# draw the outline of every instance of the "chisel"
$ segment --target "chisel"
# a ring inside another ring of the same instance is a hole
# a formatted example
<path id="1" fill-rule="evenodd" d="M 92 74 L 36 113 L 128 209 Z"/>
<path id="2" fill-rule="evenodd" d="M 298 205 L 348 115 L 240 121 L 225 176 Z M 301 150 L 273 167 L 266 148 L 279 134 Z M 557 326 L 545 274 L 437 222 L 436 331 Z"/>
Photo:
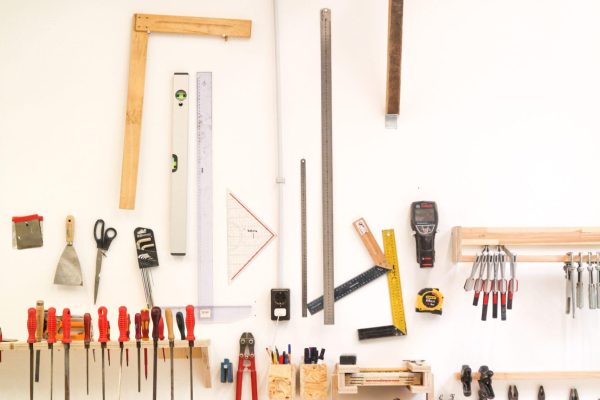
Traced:
<path id="1" fill-rule="evenodd" d="M 156 400 L 157 396 L 157 355 L 158 351 L 159 329 L 159 325 L 161 318 L 161 309 L 158 307 L 153 307 L 151 311 L 151 315 L 153 327 L 152 328 L 153 350 L 153 400 Z"/>
<path id="2" fill-rule="evenodd" d="M 166 308 L 165 313 L 168 335 L 169 344 L 170 352 L 170 386 L 171 400 L 174 400 L 174 358 L 173 354 L 174 348 L 174 340 L 173 321 L 173 317 L 171 308 Z"/>
<path id="3" fill-rule="evenodd" d="M 35 336 L 36 332 L 36 308 L 29 308 L 28 311 L 27 330 L 28 328 L 28 339 L 27 341 L 29 345 L 30 355 L 30 400 L 33 400 L 34 396 L 33 392 L 34 374 L 34 350 L 33 345 L 36 340 Z"/>
<path id="4" fill-rule="evenodd" d="M 64 356 L 65 385 L 65 400 L 70 400 L 70 371 L 69 354 L 71 339 L 70 333 L 71 325 L 71 316 L 69 308 L 64 308 L 63 311 L 61 325 L 62 323 L 62 341 L 64 348 L 65 353 Z"/>
<path id="5" fill-rule="evenodd" d="M 118 385 L 118 398 L 120 399 L 121 392 L 122 372 L 123 358 L 124 346 L 124 342 L 129 340 L 128 332 L 127 308 L 124 306 L 119 307 L 118 321 L 119 335 L 120 359 L 120 363 Z"/>
<path id="6" fill-rule="evenodd" d="M 53 346 L 56 341 L 57 322 L 56 317 L 56 308 L 52 307 L 48 309 L 47 331 L 48 337 L 47 339 L 48 347 L 51 353 L 51 368 L 50 391 L 50 399 L 52 400 L 53 396 Z"/>
<path id="7" fill-rule="evenodd" d="M 158 328 L 159 330 L 159 340 L 162 341 L 165 339 L 164 332 L 164 320 L 161 315 Z M 166 362 L 165 349 L 163 346 L 162 349 L 163 362 Z"/>
<path id="8" fill-rule="evenodd" d="M 39 299 L 36 303 L 36 342 L 41 342 L 42 340 L 44 329 L 44 301 Z M 36 357 L 35 366 L 35 383 L 39 382 L 39 377 L 40 357 L 41 353 L 39 349 L 35 353 Z"/>
<path id="9" fill-rule="evenodd" d="M 193 305 L 187 305 L 186 308 L 186 317 L 185 322 L 187 330 L 187 334 L 186 338 L 189 344 L 189 351 L 190 373 L 190 399 L 193 400 L 193 385 L 192 362 L 193 358 L 192 358 L 195 339 L 194 333 L 195 323 L 195 311 Z"/>
<path id="10" fill-rule="evenodd" d="M 86 352 L 86 392 L 89 396 L 89 351 L 91 339 L 91 317 L 90 313 L 84 313 L 84 345 Z"/>
<path id="11" fill-rule="evenodd" d="M 142 336 L 142 340 L 146 341 L 149 340 L 149 333 L 150 313 L 149 309 L 144 308 L 141 312 L 141 322 Z M 148 350 L 145 346 L 144 351 L 144 360 L 145 378 L 147 381 L 148 375 Z"/>
<path id="12" fill-rule="evenodd" d="M 102 399 L 105 400 L 105 350 L 107 345 L 108 339 L 108 328 L 107 311 L 106 307 L 102 306 L 98 308 L 98 320 L 99 336 L 98 340 L 101 344 L 102 371 Z"/>
<path id="13" fill-rule="evenodd" d="M 134 317 L 135 333 L 136 344 L 137 354 L 137 371 L 138 393 L 141 392 L 141 362 L 140 358 L 141 346 L 141 313 L 136 313 Z"/>

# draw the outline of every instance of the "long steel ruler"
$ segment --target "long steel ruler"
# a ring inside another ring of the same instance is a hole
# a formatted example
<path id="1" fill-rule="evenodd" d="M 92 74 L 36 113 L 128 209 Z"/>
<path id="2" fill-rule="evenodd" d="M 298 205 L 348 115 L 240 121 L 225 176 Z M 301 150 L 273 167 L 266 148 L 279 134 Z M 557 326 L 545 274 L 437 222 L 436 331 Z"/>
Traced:
<path id="1" fill-rule="evenodd" d="M 188 159 L 189 101 L 188 97 L 189 87 L 189 73 L 175 73 L 173 77 L 172 100 L 172 167 L 170 199 L 170 254 L 176 256 L 182 256 L 186 255 L 187 239 L 187 197 Z"/>
<path id="2" fill-rule="evenodd" d="M 379 266 L 375 266 L 358 275 L 337 287 L 334 289 L 334 302 L 352 293 L 381 276 L 385 274 L 388 270 Z M 324 296 L 321 296 L 316 299 L 308 303 L 308 310 L 312 315 L 324 309 Z"/>
<path id="3" fill-rule="evenodd" d="M 402 336 L 407 335 L 406 321 L 404 309 L 401 285 L 394 230 L 390 229 L 382 231 L 385 257 L 387 261 L 392 267 L 387 276 L 388 282 L 389 296 L 391 308 L 393 325 L 361 329 L 358 330 L 359 340 L 396 336 Z"/>
<path id="4" fill-rule="evenodd" d="M 333 231 L 333 185 L 332 162 L 332 84 L 331 79 L 332 75 L 331 64 L 331 11 L 325 7 L 321 12 L 320 26 L 321 42 L 321 108 L 322 130 L 322 197 L 323 229 L 323 248 L 324 322 L 328 326 L 334 324 L 334 254 Z"/>
<path id="5" fill-rule="evenodd" d="M 396 129 L 400 108 L 401 69 L 402 49 L 403 10 L 403 0 L 389 0 L 388 43 L 387 79 L 386 96 L 386 108 L 385 125 L 387 129 Z"/>
<path id="6" fill-rule="evenodd" d="M 302 158 L 300 162 L 301 180 L 301 254 L 301 267 L 302 275 L 301 273 L 302 287 L 302 317 L 307 317 L 307 221 L 306 198 L 306 160 Z"/>

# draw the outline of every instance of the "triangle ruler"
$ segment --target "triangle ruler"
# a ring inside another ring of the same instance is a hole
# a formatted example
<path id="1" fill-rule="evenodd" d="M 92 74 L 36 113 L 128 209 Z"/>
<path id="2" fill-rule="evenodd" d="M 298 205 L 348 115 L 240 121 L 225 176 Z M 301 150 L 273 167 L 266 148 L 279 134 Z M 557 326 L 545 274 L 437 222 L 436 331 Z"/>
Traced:
<path id="1" fill-rule="evenodd" d="M 228 193 L 227 200 L 227 224 L 228 246 L 228 272 L 230 281 L 236 278 L 258 255 L 274 238 L 275 234 L 260 220 L 232 193 Z"/>

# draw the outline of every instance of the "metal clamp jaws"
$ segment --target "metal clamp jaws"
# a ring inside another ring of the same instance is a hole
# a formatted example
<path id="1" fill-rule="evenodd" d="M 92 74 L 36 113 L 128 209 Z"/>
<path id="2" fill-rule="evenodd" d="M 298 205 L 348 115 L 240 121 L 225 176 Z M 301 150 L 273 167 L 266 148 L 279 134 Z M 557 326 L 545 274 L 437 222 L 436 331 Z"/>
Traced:
<path id="1" fill-rule="evenodd" d="M 471 368 L 467 365 L 463 365 L 461 369 L 461 381 L 463 389 L 463 393 L 465 397 L 470 397 L 472 393 L 471 385 L 472 383 L 472 372 Z"/>
<path id="2" fill-rule="evenodd" d="M 254 357 L 254 344 L 255 344 L 253 335 L 249 332 L 244 332 L 241 336 L 239 341 L 240 345 L 240 358 L 249 359 L 250 357 Z M 248 353 L 245 352 L 248 351 Z"/>
<path id="3" fill-rule="evenodd" d="M 479 369 L 480 377 L 478 381 L 479 387 L 479 398 L 483 400 L 484 399 L 494 399 L 495 396 L 492 385 L 492 377 L 494 373 L 486 366 L 481 366 Z"/>
<path id="4" fill-rule="evenodd" d="M 511 385 L 509 386 L 508 395 L 508 399 L 511 400 L 518 400 L 518 390 L 516 386 L 517 385 Z"/>
<path id="5" fill-rule="evenodd" d="M 254 349 L 255 343 L 254 336 L 249 332 L 244 332 L 241 336 L 239 341 L 240 345 L 240 349 L 237 374 L 236 391 L 236 400 L 241 400 L 242 393 L 243 373 L 246 368 L 250 371 L 251 378 L 252 400 L 258 400 L 257 381 Z"/>

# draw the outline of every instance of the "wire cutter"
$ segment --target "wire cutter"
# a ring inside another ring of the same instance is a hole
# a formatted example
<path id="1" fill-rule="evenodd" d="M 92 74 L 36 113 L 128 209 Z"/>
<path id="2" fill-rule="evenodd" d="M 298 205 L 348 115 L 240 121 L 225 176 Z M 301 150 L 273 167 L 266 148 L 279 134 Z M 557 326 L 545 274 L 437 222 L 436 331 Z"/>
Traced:
<path id="1" fill-rule="evenodd" d="M 545 391 L 543 386 L 540 386 L 539 390 L 538 391 L 538 400 L 545 400 Z"/>
<path id="2" fill-rule="evenodd" d="M 572 388 L 570 392 L 570 400 L 579 400 L 578 392 L 576 388 Z"/>
<path id="3" fill-rule="evenodd" d="M 257 380 L 254 349 L 255 341 L 252 332 L 244 332 L 241 336 L 239 341 L 240 345 L 240 349 L 237 374 L 236 391 L 236 400 L 241 400 L 242 396 L 243 373 L 245 368 L 250 370 L 252 390 L 252 400 L 258 400 L 257 389 Z"/>
<path id="4" fill-rule="evenodd" d="M 509 386 L 508 395 L 508 399 L 511 400 L 518 400 L 518 390 L 516 386 L 517 385 L 511 385 Z"/>

